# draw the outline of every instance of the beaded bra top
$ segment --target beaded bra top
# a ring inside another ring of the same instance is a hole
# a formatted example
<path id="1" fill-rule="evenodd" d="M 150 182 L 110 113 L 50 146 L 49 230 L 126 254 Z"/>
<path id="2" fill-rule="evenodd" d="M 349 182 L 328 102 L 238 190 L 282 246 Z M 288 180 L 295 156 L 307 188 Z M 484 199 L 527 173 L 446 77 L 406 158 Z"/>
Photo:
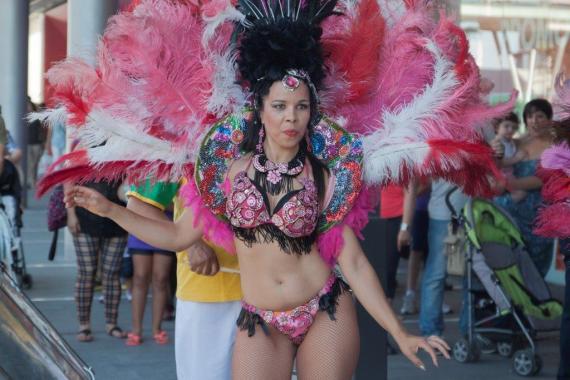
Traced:
<path id="1" fill-rule="evenodd" d="M 229 220 L 237 237 L 247 244 L 259 241 L 268 242 L 277 241 L 286 253 L 309 253 L 312 245 L 319 216 L 319 203 L 316 186 L 311 179 L 304 177 L 298 179 L 304 188 L 291 191 L 281 197 L 271 212 L 270 203 L 266 191 L 257 183 L 248 177 L 246 169 L 235 176 L 231 190 L 228 195 L 226 205 L 226 216 Z"/>
<path id="2" fill-rule="evenodd" d="M 362 143 L 357 137 L 348 133 L 326 116 L 322 116 L 318 123 L 313 126 L 310 138 L 309 151 L 330 169 L 330 176 L 335 182 L 329 187 L 331 194 L 321 208 L 317 201 L 317 193 L 312 182 L 298 180 L 305 188 L 286 194 L 272 212 L 261 185 L 256 188 L 256 181 L 249 178 L 244 173 L 235 177 L 233 183 L 229 183 L 227 174 L 232 163 L 246 154 L 240 148 L 249 125 L 253 117 L 252 109 L 244 109 L 243 112 L 230 115 L 214 124 L 203 140 L 196 162 L 194 177 L 203 202 L 210 211 L 220 219 L 229 222 L 236 237 L 247 244 L 277 241 L 284 252 L 297 254 L 310 252 L 318 234 L 322 234 L 342 221 L 352 208 L 360 191 L 362 183 Z M 294 238 L 288 235 L 298 235 L 302 237 Z"/>

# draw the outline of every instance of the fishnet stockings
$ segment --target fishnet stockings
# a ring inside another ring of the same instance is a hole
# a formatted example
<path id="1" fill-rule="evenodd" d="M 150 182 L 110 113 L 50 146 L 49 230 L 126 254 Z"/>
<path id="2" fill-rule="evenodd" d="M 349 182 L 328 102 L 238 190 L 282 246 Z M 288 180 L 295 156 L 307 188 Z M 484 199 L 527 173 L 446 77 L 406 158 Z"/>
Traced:
<path id="1" fill-rule="evenodd" d="M 255 335 L 248 337 L 247 331 L 238 330 L 234 347 L 234 351 L 232 363 L 232 380 L 264 380 L 268 379 L 277 380 L 290 380 L 295 352 L 296 348 L 287 337 L 271 326 L 268 326 L 269 331 L 269 335 L 266 335 L 258 324 Z"/>
<path id="2" fill-rule="evenodd" d="M 298 380 L 350 380 L 355 370 L 359 354 L 359 334 L 355 307 L 353 299 L 350 293 L 346 292 L 339 297 L 335 321 L 331 321 L 328 315 L 324 312 L 319 312 L 303 342 L 299 347 L 296 359 Z"/>
<path id="3" fill-rule="evenodd" d="M 349 380 L 354 372 L 357 363 L 359 351 L 359 335 L 354 302 L 350 293 L 346 292 L 339 297 L 335 321 L 331 321 L 327 313 L 320 311 L 303 342 L 298 348 L 284 335 L 271 326 L 267 326 L 270 332 L 267 336 L 259 326 L 257 326 L 255 336 L 247 337 L 247 331 L 238 331 L 234 348 L 233 363 L 233 380 L 263 380 L 267 379 L 284 380 L 290 380 L 295 354 L 297 362 L 297 374 L 299 380 Z"/>

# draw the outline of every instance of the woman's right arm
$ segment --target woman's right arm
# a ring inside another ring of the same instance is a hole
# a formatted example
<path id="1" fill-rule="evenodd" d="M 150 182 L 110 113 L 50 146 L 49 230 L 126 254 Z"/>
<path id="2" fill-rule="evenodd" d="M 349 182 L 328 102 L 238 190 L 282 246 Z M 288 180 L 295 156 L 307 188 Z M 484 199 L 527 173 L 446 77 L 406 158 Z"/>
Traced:
<path id="1" fill-rule="evenodd" d="M 138 214 L 110 201 L 95 190 L 80 186 L 74 186 L 66 189 L 65 198 L 66 207 L 82 207 L 99 216 L 110 218 L 127 231 L 143 240 L 149 244 L 162 249 L 172 251 L 181 251 L 187 249 L 202 237 L 202 228 L 200 224 L 194 226 L 195 222 L 192 211 L 187 209 L 177 222 L 173 222 L 166 220 L 155 220 Z"/>

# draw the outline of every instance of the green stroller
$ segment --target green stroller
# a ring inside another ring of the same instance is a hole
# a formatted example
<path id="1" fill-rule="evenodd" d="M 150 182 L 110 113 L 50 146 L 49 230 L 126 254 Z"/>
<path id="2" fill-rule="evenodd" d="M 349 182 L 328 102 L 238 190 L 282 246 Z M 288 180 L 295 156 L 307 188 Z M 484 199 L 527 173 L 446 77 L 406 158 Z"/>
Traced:
<path id="1" fill-rule="evenodd" d="M 522 376 L 532 376 L 538 374 L 542 366 L 542 360 L 537 354 L 534 339 L 537 331 L 533 319 L 550 320 L 561 318 L 562 306 L 560 302 L 552 298 L 550 291 L 528 254 L 520 231 L 515 222 L 506 211 L 489 201 L 482 199 L 473 199 L 466 204 L 461 215 L 452 210 L 453 220 L 458 228 L 464 228 L 467 243 L 464 251 L 466 256 L 467 318 L 468 331 L 466 336 L 455 343 L 453 347 L 453 357 L 459 362 L 465 363 L 478 361 L 481 355 L 480 338 L 495 345 L 496 351 L 501 356 L 512 359 L 514 372 Z M 485 295 L 478 300 L 477 287 L 482 288 Z M 473 273 L 475 273 L 482 286 L 477 286 Z"/>

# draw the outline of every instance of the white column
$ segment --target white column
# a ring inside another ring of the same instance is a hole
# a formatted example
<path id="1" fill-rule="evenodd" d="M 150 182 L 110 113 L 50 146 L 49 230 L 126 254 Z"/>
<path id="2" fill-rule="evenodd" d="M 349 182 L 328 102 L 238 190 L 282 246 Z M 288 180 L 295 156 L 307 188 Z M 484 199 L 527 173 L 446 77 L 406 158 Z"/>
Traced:
<path id="1" fill-rule="evenodd" d="M 107 23 L 108 18 L 118 11 L 118 0 L 68 0 L 68 37 L 67 50 L 68 56 L 81 57 L 90 63 L 94 63 L 97 43 L 100 36 L 103 32 Z"/>
<path id="2" fill-rule="evenodd" d="M 67 57 L 79 57 L 93 65 L 95 62 L 97 43 L 106 26 L 108 18 L 116 13 L 118 9 L 118 0 L 68 0 Z M 75 252 L 70 232 L 66 231 L 65 235 L 64 254 L 65 260 L 74 260 Z"/>
<path id="3" fill-rule="evenodd" d="M 1 54 L 0 63 L 0 105 L 2 109 L 2 115 L 10 132 L 23 151 L 23 173 L 26 173 L 27 157 L 27 124 L 23 121 L 26 111 L 27 79 L 29 2 L 20 0 L 1 0 L 0 5 L 0 50 Z"/>

